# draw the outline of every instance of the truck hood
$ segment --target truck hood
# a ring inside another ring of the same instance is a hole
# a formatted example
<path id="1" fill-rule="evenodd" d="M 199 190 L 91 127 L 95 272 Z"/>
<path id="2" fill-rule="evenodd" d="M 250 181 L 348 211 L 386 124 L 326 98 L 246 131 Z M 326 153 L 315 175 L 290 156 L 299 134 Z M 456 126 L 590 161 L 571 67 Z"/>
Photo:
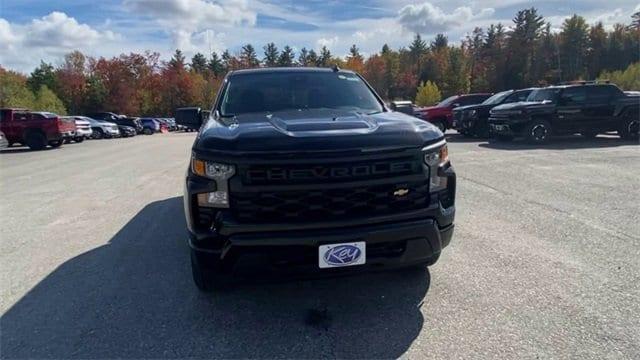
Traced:
<path id="1" fill-rule="evenodd" d="M 443 134 L 433 125 L 399 112 L 382 112 L 369 115 L 352 111 L 314 109 L 310 110 L 277 112 L 272 114 L 262 113 L 245 114 L 232 118 L 226 118 L 217 120 L 210 118 L 200 132 L 194 144 L 194 151 L 235 152 L 283 152 L 361 149 L 381 149 L 416 148 L 442 138 Z"/>
<path id="2" fill-rule="evenodd" d="M 466 111 L 477 110 L 475 111 L 482 110 L 489 110 L 494 107 L 496 106 L 494 105 L 472 104 L 474 105 L 470 105 L 458 107 L 454 108 L 453 111 Z"/>

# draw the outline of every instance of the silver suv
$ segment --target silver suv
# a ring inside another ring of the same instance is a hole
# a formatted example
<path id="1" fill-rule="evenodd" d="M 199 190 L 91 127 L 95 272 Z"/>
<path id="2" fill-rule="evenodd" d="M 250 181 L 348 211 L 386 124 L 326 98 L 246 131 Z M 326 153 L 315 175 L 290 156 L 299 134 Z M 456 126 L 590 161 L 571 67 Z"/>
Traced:
<path id="1" fill-rule="evenodd" d="M 117 125 L 113 123 L 94 119 L 87 117 L 81 116 L 75 118 L 81 118 L 89 122 L 93 131 L 93 138 L 96 139 L 109 138 L 120 137 L 120 133 Z"/>

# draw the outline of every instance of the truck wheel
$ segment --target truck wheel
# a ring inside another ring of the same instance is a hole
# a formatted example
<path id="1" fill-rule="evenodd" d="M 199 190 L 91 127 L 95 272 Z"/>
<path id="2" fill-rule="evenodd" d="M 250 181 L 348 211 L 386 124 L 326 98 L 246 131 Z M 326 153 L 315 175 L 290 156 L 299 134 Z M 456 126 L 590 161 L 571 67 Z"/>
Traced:
<path id="1" fill-rule="evenodd" d="M 623 124 L 618 132 L 618 134 L 622 139 L 627 140 L 638 140 L 640 136 L 640 122 L 638 119 L 630 117 L 623 122 Z"/>
<path id="2" fill-rule="evenodd" d="M 530 143 L 537 144 L 547 143 L 551 135 L 551 126 L 549 122 L 545 120 L 534 120 L 527 126 L 525 134 L 527 139 Z"/>
<path id="3" fill-rule="evenodd" d="M 93 130 L 93 138 L 96 139 L 102 139 L 104 136 L 104 132 L 102 131 L 103 130 L 98 128 Z"/>
<path id="4" fill-rule="evenodd" d="M 36 132 L 32 132 L 26 135 L 26 144 L 30 149 L 35 150 L 41 150 L 46 148 L 47 143 L 46 138 L 42 133 Z"/>
<path id="5" fill-rule="evenodd" d="M 65 140 L 60 139 L 62 140 L 58 140 L 49 142 L 49 145 L 53 148 L 57 148 L 62 146 L 65 141 Z"/>
<path id="6" fill-rule="evenodd" d="M 203 292 L 211 292 L 215 290 L 222 290 L 228 288 L 231 284 L 229 277 L 222 275 L 216 267 L 216 264 L 209 264 L 202 262 L 202 255 L 199 255 L 195 250 L 191 250 L 191 264 L 193 280 L 198 289 Z"/>

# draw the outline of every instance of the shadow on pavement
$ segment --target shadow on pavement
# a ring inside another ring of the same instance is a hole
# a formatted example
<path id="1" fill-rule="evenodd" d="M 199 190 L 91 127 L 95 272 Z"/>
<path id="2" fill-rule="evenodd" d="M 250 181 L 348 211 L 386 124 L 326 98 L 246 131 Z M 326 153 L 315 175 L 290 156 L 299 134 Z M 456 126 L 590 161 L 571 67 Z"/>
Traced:
<path id="1" fill-rule="evenodd" d="M 564 137 L 557 137 L 551 138 L 549 143 L 536 145 L 528 143 L 524 140 L 502 141 L 495 140 L 485 141 L 479 144 L 480 147 L 501 150 L 524 150 L 539 149 L 562 150 L 569 150 L 593 148 L 605 148 L 639 144 L 638 140 L 623 140 L 616 136 L 611 137 L 607 136 L 599 136 L 593 139 L 589 139 L 579 136 L 566 136 Z"/>
<path id="2" fill-rule="evenodd" d="M 243 285 L 224 293 L 205 295 L 199 293 L 191 281 L 181 196 L 148 204 L 105 245 L 68 260 L 45 278 L 3 315 L 0 321 L 2 358 L 246 358 L 388 358 L 402 355 L 421 331 L 424 322 L 420 307 L 429 287 L 429 271 L 409 271 L 369 274 L 353 277 L 281 283 Z"/>

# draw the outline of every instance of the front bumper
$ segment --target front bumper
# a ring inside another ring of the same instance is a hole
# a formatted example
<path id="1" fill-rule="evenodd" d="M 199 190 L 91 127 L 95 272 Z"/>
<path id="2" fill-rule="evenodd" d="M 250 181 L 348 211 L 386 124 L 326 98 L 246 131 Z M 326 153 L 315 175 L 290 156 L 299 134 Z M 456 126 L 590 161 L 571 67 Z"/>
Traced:
<path id="1" fill-rule="evenodd" d="M 199 214 L 194 194 L 211 190 L 209 182 L 196 177 L 188 177 L 185 185 L 184 204 L 189 233 L 189 245 L 202 261 L 215 263 L 216 267 L 230 274 L 244 274 L 247 269 L 259 269 L 259 273 L 293 274 L 312 277 L 345 272 L 356 272 L 374 269 L 389 269 L 433 262 L 450 242 L 454 229 L 455 203 L 447 202 L 447 208 L 443 207 L 443 193 L 431 193 L 428 207 L 389 215 L 354 219 L 345 219 L 307 223 L 270 223 L 248 224 L 236 222 L 228 211 L 217 212 L 215 226 L 203 227 L 198 225 Z M 366 243 L 366 264 L 362 265 L 328 269 L 320 269 L 318 265 L 318 249 L 320 245 L 344 243 L 362 241 Z M 448 179 L 449 187 L 446 191 L 448 199 L 455 198 L 456 178 L 451 166 L 441 170 Z"/>
<path id="2" fill-rule="evenodd" d="M 76 132 L 76 136 L 81 137 L 90 137 L 93 135 L 93 131 L 90 129 L 77 129 Z"/>

